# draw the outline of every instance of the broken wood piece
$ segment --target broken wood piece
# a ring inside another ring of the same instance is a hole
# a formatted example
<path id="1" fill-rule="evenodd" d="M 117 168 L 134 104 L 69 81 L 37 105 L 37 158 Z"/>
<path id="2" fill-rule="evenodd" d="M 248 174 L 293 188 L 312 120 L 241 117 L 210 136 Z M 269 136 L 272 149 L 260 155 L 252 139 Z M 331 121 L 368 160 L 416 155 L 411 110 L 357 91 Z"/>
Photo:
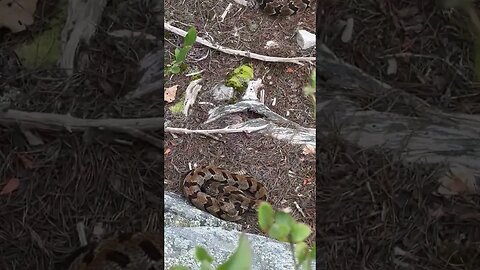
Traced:
<path id="1" fill-rule="evenodd" d="M 64 69 L 69 76 L 73 74 L 75 59 L 80 42 L 89 43 L 90 39 L 96 31 L 96 28 L 99 24 L 102 17 L 103 11 L 107 3 L 107 0 L 70 0 L 68 3 L 68 16 L 61 34 L 61 40 L 63 45 L 62 50 L 62 55 L 59 64 L 60 68 Z"/>

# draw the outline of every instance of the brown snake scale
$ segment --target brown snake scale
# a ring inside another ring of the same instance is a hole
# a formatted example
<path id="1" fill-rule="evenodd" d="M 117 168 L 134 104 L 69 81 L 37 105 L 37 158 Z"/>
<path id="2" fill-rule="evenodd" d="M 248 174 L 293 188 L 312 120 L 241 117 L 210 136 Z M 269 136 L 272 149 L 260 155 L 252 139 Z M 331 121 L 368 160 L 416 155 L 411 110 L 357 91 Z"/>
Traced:
<path id="1" fill-rule="evenodd" d="M 222 219 L 230 221 L 237 221 L 241 219 L 241 215 L 246 211 L 253 208 L 261 201 L 266 201 L 267 197 L 267 191 L 263 184 L 252 177 L 245 175 L 234 174 L 222 168 L 210 166 L 204 166 L 192 170 L 187 173 L 184 179 L 183 190 L 185 197 L 196 207 Z"/>
<path id="2" fill-rule="evenodd" d="M 290 0 L 284 4 L 280 3 L 279 0 L 256 0 L 259 5 L 260 9 L 264 11 L 267 15 L 276 16 L 278 15 L 283 16 L 289 16 L 294 15 L 308 8 L 311 4 L 313 0 Z"/>
<path id="3" fill-rule="evenodd" d="M 68 258 L 67 261 L 70 266 L 67 270 L 140 270 L 138 269 L 152 270 L 163 269 L 163 234 L 152 232 L 139 232 L 137 233 L 121 233 L 105 239 L 98 244 L 93 243 L 76 251 L 80 254 L 72 254 L 72 258 Z"/>

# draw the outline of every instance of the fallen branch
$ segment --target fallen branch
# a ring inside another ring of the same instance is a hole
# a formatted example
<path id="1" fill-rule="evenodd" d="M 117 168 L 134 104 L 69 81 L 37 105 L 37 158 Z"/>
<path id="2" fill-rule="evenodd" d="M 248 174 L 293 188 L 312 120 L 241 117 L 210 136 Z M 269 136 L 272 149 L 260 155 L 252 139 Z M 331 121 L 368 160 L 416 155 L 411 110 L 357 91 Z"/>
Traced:
<path id="1" fill-rule="evenodd" d="M 264 104 L 259 101 L 257 95 L 258 90 L 262 85 L 260 78 L 259 80 L 249 82 L 248 86 L 241 100 L 235 104 L 220 106 L 209 111 L 209 117 L 205 123 L 209 123 L 227 115 L 240 112 L 252 111 L 265 117 L 265 119 L 259 118 L 247 121 L 239 124 L 229 126 L 226 128 L 246 128 L 265 127 L 259 132 L 268 135 L 280 140 L 284 140 L 294 144 L 298 144 L 314 146 L 316 145 L 316 130 L 312 128 L 306 128 L 294 122 L 289 120 L 278 114 L 272 111 Z"/>
<path id="2" fill-rule="evenodd" d="M 244 132 L 248 133 L 255 132 L 263 129 L 267 127 L 267 125 L 263 125 L 263 126 L 250 127 L 228 128 L 217 129 L 199 130 L 192 130 L 181 128 L 165 127 L 165 132 L 173 133 L 190 134 L 204 134 L 202 135 L 211 134 L 217 134 L 238 133 Z"/>
<path id="3" fill-rule="evenodd" d="M 303 66 L 305 62 L 313 64 L 316 59 L 315 57 L 300 57 L 288 58 L 267 56 L 245 51 L 236 50 L 224 47 L 220 45 L 213 44 L 210 42 L 198 36 L 195 41 L 203 45 L 222 52 L 228 54 L 241 56 L 267 62 L 277 62 L 290 63 L 297 64 Z M 181 36 L 185 38 L 187 32 L 181 29 L 175 27 L 165 22 L 164 25 L 164 29 Z"/>
<path id="4" fill-rule="evenodd" d="M 314 134 L 315 133 L 315 129 L 306 128 L 274 112 L 268 108 L 265 104 L 260 102 L 257 96 L 258 88 L 262 86 L 261 80 L 259 78 L 258 80 L 249 82 L 246 90 L 243 96 L 240 101 L 234 104 L 221 106 L 213 109 L 209 111 L 209 117 L 205 123 L 209 123 L 214 121 L 228 114 L 250 111 L 261 115 L 265 117 L 272 122 L 282 125 L 290 126 L 302 131 Z"/>
<path id="5" fill-rule="evenodd" d="M 238 124 L 228 126 L 225 128 L 252 128 L 260 126 L 266 127 L 258 131 L 260 133 L 265 134 L 277 139 L 287 141 L 292 144 L 303 145 L 316 146 L 316 138 L 315 129 L 306 129 L 308 128 L 299 129 L 283 127 L 276 125 L 276 124 L 261 118 L 257 118 L 259 119 L 254 119 Z"/>
<path id="6" fill-rule="evenodd" d="M 153 136 L 147 134 L 142 131 L 147 130 L 158 130 L 163 129 L 164 122 L 162 117 L 152 118 L 124 119 L 82 119 L 73 117 L 70 115 L 64 115 L 49 113 L 31 112 L 27 112 L 15 110 L 10 110 L 0 113 L 0 125 L 19 125 L 23 127 L 47 130 L 66 130 L 70 132 L 81 131 L 85 131 L 90 128 L 97 128 L 101 130 L 109 130 L 123 133 L 145 141 L 160 149 L 163 149 L 163 141 Z"/>
<path id="7" fill-rule="evenodd" d="M 89 128 L 102 128 L 106 129 L 123 128 L 132 128 L 142 130 L 158 130 L 163 128 L 163 117 L 149 118 L 121 119 L 84 119 L 72 117 L 71 115 L 64 115 L 51 113 L 31 112 L 27 112 L 16 110 L 9 110 L 0 114 L 0 124 L 18 124 L 27 127 L 48 130 L 67 130 L 71 132 L 76 131 L 84 131 Z"/>

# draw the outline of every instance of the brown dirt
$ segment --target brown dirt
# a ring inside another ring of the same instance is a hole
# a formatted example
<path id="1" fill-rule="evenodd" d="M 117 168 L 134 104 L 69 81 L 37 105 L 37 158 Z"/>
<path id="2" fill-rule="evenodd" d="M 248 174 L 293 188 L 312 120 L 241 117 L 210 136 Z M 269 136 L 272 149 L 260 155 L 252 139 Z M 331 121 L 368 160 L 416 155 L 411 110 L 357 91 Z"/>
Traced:
<path id="1" fill-rule="evenodd" d="M 315 228 L 314 190 L 315 186 L 313 179 L 315 174 L 313 155 L 306 156 L 302 154 L 302 147 L 296 146 L 257 134 L 231 134 L 221 137 L 220 141 L 195 135 L 179 135 L 175 138 L 167 133 L 165 140 L 166 151 L 165 162 L 166 189 L 180 194 L 181 175 L 189 169 L 189 164 L 222 166 L 233 171 L 243 170 L 265 183 L 268 189 L 272 204 L 278 208 L 291 207 L 293 216 Z M 209 89 L 226 78 L 227 74 L 243 63 L 252 63 L 256 78 L 263 78 L 266 104 L 274 111 L 283 116 L 288 115 L 288 119 L 307 127 L 314 127 L 315 123 L 312 113 L 311 101 L 304 96 L 303 89 L 309 82 L 311 67 L 254 61 L 225 54 L 196 44 L 192 49 L 187 60 L 188 69 L 185 73 L 202 70 L 203 87 L 191 112 L 187 119 L 171 113 L 168 104 L 165 108 L 166 119 L 171 121 L 170 126 L 194 129 L 222 128 L 229 124 L 242 121 L 258 116 L 246 114 L 233 115 L 208 125 L 202 123 L 207 119 L 208 109 L 225 104 L 213 101 Z M 286 19 L 272 19 L 256 9 L 249 9 L 235 4 L 223 22 L 219 18 L 230 2 L 226 1 L 199 1 L 189 0 L 180 2 L 167 0 L 165 4 L 166 15 L 165 20 L 180 28 L 187 30 L 189 26 L 195 26 L 199 36 L 206 37 L 223 46 L 273 56 L 293 57 L 298 56 L 314 56 L 314 50 L 302 51 L 296 47 L 294 34 L 297 26 L 315 33 L 315 12 L 311 9 L 299 15 Z M 181 45 L 182 39 L 173 34 L 165 32 L 166 63 L 171 62 L 174 48 Z M 177 97 L 181 97 L 191 78 L 181 75 L 177 75 L 167 79 L 166 87 L 179 85 Z M 247 232 L 259 232 L 256 218 L 253 214 L 248 216 L 241 222 Z M 278 49 L 264 49 L 267 40 L 276 40 L 280 45 Z M 301 215 L 295 206 L 296 202 L 306 215 Z M 273 98 L 277 101 L 275 106 L 270 106 Z M 214 106 L 201 103 L 214 102 Z"/>
<path id="2" fill-rule="evenodd" d="M 333 138 L 323 138 L 317 145 L 317 232 L 319 269 L 479 269 L 480 261 L 480 200 L 478 196 L 457 197 L 450 199 L 434 195 L 441 166 L 435 167 L 423 165 L 406 166 L 394 161 L 388 153 L 382 153 L 380 149 L 365 151 Z M 465 28 L 468 17 L 453 10 L 444 10 L 437 6 L 434 1 L 413 1 L 322 1 L 319 7 L 318 31 L 320 38 L 334 53 L 345 61 L 358 67 L 378 79 L 420 97 L 431 105 L 448 112 L 478 113 L 480 108 L 478 83 L 473 82 L 473 44 L 471 36 Z M 354 17 L 354 29 L 352 41 L 345 43 L 340 40 L 342 31 L 337 28 L 337 22 Z M 398 72 L 390 76 L 386 73 L 387 61 L 380 56 L 409 52 L 415 56 L 397 58 Z M 377 106 L 364 108 L 381 110 L 388 107 L 384 101 L 377 99 Z M 407 11 L 413 12 L 411 16 L 400 16 Z M 368 97 L 360 97 L 360 102 Z"/>
<path id="3" fill-rule="evenodd" d="M 161 151 L 144 142 L 116 132 L 90 130 L 84 135 L 77 133 L 31 130 L 45 144 L 37 146 L 30 145 L 19 127 L 0 127 L 0 190 L 11 178 L 19 178 L 20 187 L 9 195 L 0 195 L 0 269 L 51 269 L 80 245 L 76 226 L 80 221 L 85 224 L 87 236 L 90 240 L 95 223 L 102 223 L 106 234 L 118 231 L 163 230 L 162 192 L 163 188 L 163 157 Z M 56 68 L 27 70 L 18 63 L 13 56 L 13 48 L 43 31 L 52 14 L 54 1 L 39 1 L 35 23 L 26 32 L 15 34 L 4 31 L 0 41 L 1 54 L 0 59 L 1 64 L 0 88 L 17 87 L 21 94 L 11 108 L 20 110 L 66 114 L 81 118 L 123 118 L 154 117 L 163 116 L 163 99 L 159 94 L 132 102 L 123 98 L 126 93 L 135 89 L 141 74 L 137 73 L 139 59 L 159 45 L 142 38 L 112 38 L 106 32 L 119 29 L 129 29 L 153 34 L 160 33 L 161 24 L 154 19 L 149 7 L 137 3 L 132 6 L 125 1 L 111 1 L 106 9 L 95 36 L 88 46 L 83 44 L 79 52 L 93 61 L 69 78 Z M 161 131 L 149 134 L 162 138 Z"/>

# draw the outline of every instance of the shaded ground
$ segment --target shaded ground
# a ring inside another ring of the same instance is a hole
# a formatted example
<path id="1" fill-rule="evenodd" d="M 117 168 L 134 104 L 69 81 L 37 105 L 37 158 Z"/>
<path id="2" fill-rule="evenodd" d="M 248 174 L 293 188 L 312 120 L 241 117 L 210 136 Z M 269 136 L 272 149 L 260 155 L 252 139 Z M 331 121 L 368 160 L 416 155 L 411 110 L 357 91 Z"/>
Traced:
<path id="1" fill-rule="evenodd" d="M 480 258 L 479 254 L 480 232 L 480 198 L 473 196 L 448 200 L 441 196 L 432 195 L 438 186 L 437 182 L 438 176 L 436 168 L 421 165 L 410 167 L 400 165 L 387 156 L 369 151 L 364 151 L 333 139 L 327 139 L 325 144 L 320 145 L 317 169 L 317 205 L 318 217 L 317 238 L 319 250 L 319 269 L 478 269 Z"/>
<path id="2" fill-rule="evenodd" d="M 314 156 L 302 154 L 303 148 L 257 134 L 246 134 L 241 133 L 221 136 L 220 141 L 210 138 L 193 135 L 166 136 L 165 145 L 167 153 L 165 157 L 165 189 L 180 193 L 181 176 L 189 169 L 189 164 L 222 166 L 232 171 L 244 171 L 265 183 L 274 208 L 292 208 L 292 213 L 298 220 L 315 227 L 314 189 Z M 225 103 L 213 101 L 211 90 L 215 84 L 221 83 L 232 70 L 244 63 L 252 63 L 255 77 L 263 79 L 265 94 L 265 104 L 272 110 L 305 127 L 314 127 L 311 101 L 304 96 L 303 87 L 308 84 L 312 67 L 262 62 L 229 55 L 196 44 L 192 49 L 187 60 L 188 69 L 185 74 L 202 70 L 202 88 L 195 104 L 186 119 L 181 115 L 173 115 L 169 110 L 170 104 L 165 107 L 166 119 L 170 121 L 169 126 L 197 129 L 222 128 L 230 124 L 239 123 L 258 116 L 245 114 L 232 115 L 208 125 L 203 124 L 208 115 L 208 110 Z M 297 47 L 294 34 L 297 27 L 310 31 L 315 32 L 315 13 L 312 9 L 291 18 L 275 19 L 270 18 L 256 9 L 249 9 L 234 3 L 225 20 L 221 21 L 220 17 L 231 1 L 199 1 L 189 0 L 180 2 L 166 0 L 165 5 L 166 15 L 165 20 L 175 26 L 185 30 L 193 24 L 196 28 L 199 36 L 207 38 L 225 47 L 253 52 L 266 55 L 287 57 L 314 56 L 314 50 L 301 51 Z M 181 45 L 182 39 L 176 35 L 165 32 L 166 63 L 171 62 L 174 48 Z M 182 96 L 191 78 L 179 75 L 167 78 L 166 87 L 178 85 L 177 97 Z M 250 214 L 241 222 L 247 232 L 259 232 L 255 214 Z M 280 47 L 273 49 L 265 49 L 265 43 L 270 40 L 277 41 Z M 295 205 L 297 203 L 304 215 L 302 215 Z M 276 104 L 271 104 L 275 98 Z"/>
<path id="3" fill-rule="evenodd" d="M 480 198 L 476 196 L 449 199 L 433 195 L 438 186 L 437 168 L 423 165 L 408 167 L 398 164 L 386 155 L 352 147 L 336 139 L 323 139 L 318 145 L 317 175 L 317 212 L 317 233 L 320 269 L 478 269 L 480 262 Z M 318 31 L 321 39 L 336 55 L 382 81 L 416 95 L 430 104 L 447 112 L 478 113 L 480 109 L 478 84 L 473 82 L 473 47 L 472 38 L 465 29 L 467 17 L 453 10 L 444 10 L 437 6 L 434 1 L 323 1 L 320 5 Z M 392 108 L 396 97 L 387 95 L 381 100 L 369 95 L 367 88 L 364 95 L 354 98 L 364 109 L 387 111 Z M 352 40 L 346 43 L 341 41 L 342 29 L 337 27 L 339 22 L 354 18 L 354 28 Z M 398 66 L 397 72 L 391 75 L 387 74 L 388 61 L 382 56 L 401 53 L 395 57 Z"/>
<path id="4" fill-rule="evenodd" d="M 459 112 L 475 114 L 480 112 L 480 93 L 478 89 L 478 83 L 473 82 L 473 43 L 471 34 L 468 30 L 470 26 L 468 16 L 455 10 L 442 8 L 434 1 L 413 1 L 389 2 L 358 1 L 323 1 L 320 7 L 319 32 L 320 39 L 339 57 L 345 61 L 360 68 L 369 74 L 384 82 L 420 97 L 431 105 L 435 106 L 449 112 Z M 342 42 L 340 38 L 342 31 L 338 27 L 339 22 L 354 18 L 354 28 L 352 40 L 347 43 Z M 387 75 L 388 58 L 396 58 L 398 70 L 395 74 Z"/>
<path id="5" fill-rule="evenodd" d="M 0 269 L 53 269 L 54 264 L 64 259 L 67 254 L 80 246 L 76 225 L 84 222 L 87 237 L 91 240 L 93 227 L 100 222 L 106 234 L 118 231 L 160 231 L 163 225 L 162 189 L 163 167 L 161 150 L 134 138 L 113 132 L 91 130 L 83 135 L 78 133 L 30 130 L 33 134 L 43 141 L 42 145 L 34 146 L 30 145 L 19 127 L 1 127 L 0 132 L 0 190 L 11 178 L 19 178 L 20 187 L 11 194 L 0 196 Z M 141 75 L 138 71 L 139 60 L 147 53 L 158 47 L 157 43 L 140 38 L 114 38 L 108 35 L 109 31 L 123 29 L 142 31 L 155 35 L 160 33 L 161 24 L 155 20 L 150 6 L 145 6 L 137 1 L 110 1 L 104 13 L 96 34 L 88 46 L 83 44 L 78 52 L 92 61 L 82 61 L 86 66 L 69 78 L 56 68 L 47 68 L 27 70 L 16 61 L 12 50 L 17 45 L 45 30 L 44 26 L 51 17 L 54 3 L 50 1 L 39 1 L 35 23 L 30 30 L 17 34 L 5 32 L 0 41 L 1 59 L 0 95 L 8 89 L 17 89 L 20 93 L 10 108 L 32 112 L 67 113 L 80 118 L 123 118 L 156 117 L 163 115 L 161 95 L 151 96 L 135 101 L 127 101 L 123 96 L 136 88 Z M 161 138 L 161 130 L 149 134 Z"/>

